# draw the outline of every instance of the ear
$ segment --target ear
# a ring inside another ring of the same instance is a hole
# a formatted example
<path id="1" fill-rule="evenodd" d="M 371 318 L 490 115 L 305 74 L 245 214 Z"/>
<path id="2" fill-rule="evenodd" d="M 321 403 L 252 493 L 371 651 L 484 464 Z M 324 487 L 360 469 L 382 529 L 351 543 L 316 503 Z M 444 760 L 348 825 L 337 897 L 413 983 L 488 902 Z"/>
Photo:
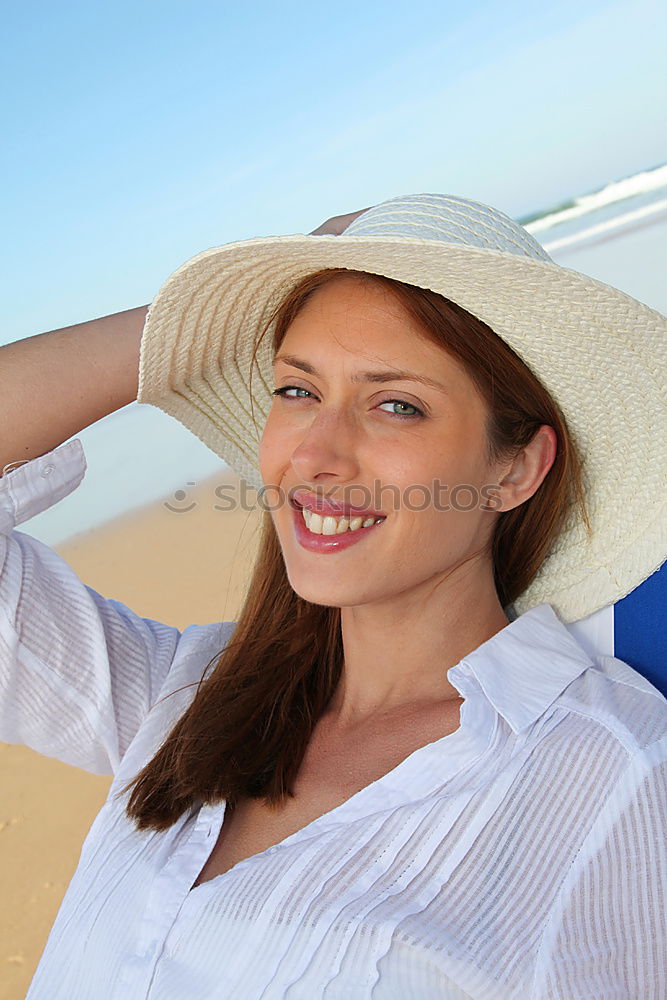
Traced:
<path id="1" fill-rule="evenodd" d="M 548 425 L 542 425 L 535 433 L 530 442 L 515 455 L 510 464 L 505 466 L 498 481 L 500 487 L 498 494 L 501 504 L 494 509 L 498 511 L 508 511 L 518 506 L 534 495 L 554 462 L 557 448 L 557 441 L 554 429 Z"/>

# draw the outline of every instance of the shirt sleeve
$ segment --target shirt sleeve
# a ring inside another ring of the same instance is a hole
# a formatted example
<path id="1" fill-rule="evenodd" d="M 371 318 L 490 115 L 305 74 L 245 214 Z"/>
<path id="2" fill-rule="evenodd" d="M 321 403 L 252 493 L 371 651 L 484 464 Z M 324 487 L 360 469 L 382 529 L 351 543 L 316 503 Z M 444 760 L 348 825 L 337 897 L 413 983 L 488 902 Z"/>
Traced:
<path id="1" fill-rule="evenodd" d="M 623 776 L 592 827 L 564 883 L 544 935 L 537 964 L 533 1000 L 631 1000 L 663 1000 L 667 995 L 667 736 L 633 755 Z"/>
<path id="2" fill-rule="evenodd" d="M 66 562 L 47 546 L 14 527 L 50 506 L 77 488 L 87 468 L 81 442 L 76 439 L 22 465 L 0 477 L 0 741 L 29 745 L 40 753 L 99 774 L 113 773 L 158 694 L 173 661 L 182 634 L 176 628 L 140 617 L 120 602 L 106 598 L 82 583 Z"/>

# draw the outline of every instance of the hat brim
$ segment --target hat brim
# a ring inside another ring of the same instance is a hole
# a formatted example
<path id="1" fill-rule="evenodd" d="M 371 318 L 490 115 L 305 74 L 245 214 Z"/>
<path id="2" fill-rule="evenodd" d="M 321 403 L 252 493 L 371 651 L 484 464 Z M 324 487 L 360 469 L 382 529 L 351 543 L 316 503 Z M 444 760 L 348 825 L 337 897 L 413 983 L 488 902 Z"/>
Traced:
<path id="1" fill-rule="evenodd" d="M 584 481 L 592 528 L 590 539 L 581 520 L 572 515 L 533 581 L 514 606 L 520 612 L 541 603 L 551 603 L 564 622 L 578 620 L 626 595 L 662 565 L 667 547 L 667 519 L 665 515 L 667 404 L 665 369 L 667 319 L 621 291 L 559 265 L 493 250 L 409 238 L 295 235 L 250 240 L 204 251 L 180 267 L 163 285 L 150 307 L 141 344 L 138 400 L 172 414 L 258 490 L 262 486 L 257 464 L 257 446 L 272 399 L 271 330 L 266 334 L 252 366 L 255 343 L 282 301 L 303 277 L 325 268 L 339 267 L 375 273 L 439 292 L 484 321 L 518 353 L 559 404 L 582 455 Z"/>

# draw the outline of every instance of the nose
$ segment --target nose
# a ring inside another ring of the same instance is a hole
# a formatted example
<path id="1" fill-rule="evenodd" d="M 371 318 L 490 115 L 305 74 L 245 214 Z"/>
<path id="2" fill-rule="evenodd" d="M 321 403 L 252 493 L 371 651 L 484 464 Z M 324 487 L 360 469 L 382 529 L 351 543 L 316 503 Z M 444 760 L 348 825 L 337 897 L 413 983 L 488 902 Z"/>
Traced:
<path id="1" fill-rule="evenodd" d="M 341 410 L 318 414 L 310 424 L 292 454 L 291 459 L 292 467 L 303 482 L 328 482 L 332 480 L 353 481 L 358 474 L 357 442 L 352 422 Z"/>

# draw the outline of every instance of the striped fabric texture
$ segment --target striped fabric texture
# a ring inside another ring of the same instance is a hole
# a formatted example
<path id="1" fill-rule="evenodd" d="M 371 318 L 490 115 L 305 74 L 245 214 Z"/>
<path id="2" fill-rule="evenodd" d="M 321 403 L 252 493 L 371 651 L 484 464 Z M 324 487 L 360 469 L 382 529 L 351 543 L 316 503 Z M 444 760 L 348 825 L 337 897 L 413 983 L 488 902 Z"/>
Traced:
<path id="1" fill-rule="evenodd" d="M 384 776 L 288 838 L 192 890 L 224 820 L 224 803 L 199 805 L 164 833 L 138 832 L 126 818 L 120 789 L 149 758 L 192 698 L 193 684 L 233 634 L 233 622 L 193 626 L 183 631 L 147 620 L 85 586 L 53 551 L 14 527 L 77 487 L 86 469 L 81 443 L 76 439 L 0 478 L 0 737 L 91 771 L 115 775 L 109 797 L 95 820 L 28 995 L 28 1000 L 320 1000 L 666 1000 L 667 983 L 667 701 L 644 677 L 615 657 L 591 652 L 546 604 L 530 609 L 448 671 L 447 677 L 464 698 L 459 730 L 414 752 Z"/>

